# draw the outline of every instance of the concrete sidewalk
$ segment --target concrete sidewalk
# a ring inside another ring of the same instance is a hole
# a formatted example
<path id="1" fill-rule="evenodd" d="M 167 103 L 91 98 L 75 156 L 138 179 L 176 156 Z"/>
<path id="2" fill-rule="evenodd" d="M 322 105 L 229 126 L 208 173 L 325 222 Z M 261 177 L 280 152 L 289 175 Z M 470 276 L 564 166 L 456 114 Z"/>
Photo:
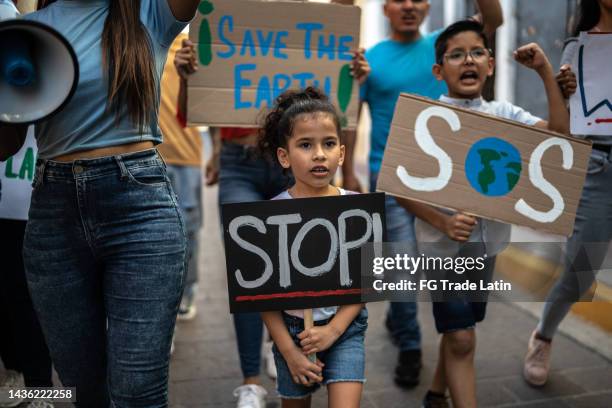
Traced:
<path id="1" fill-rule="evenodd" d="M 612 407 L 612 363 L 597 352 L 563 334 L 555 338 L 553 350 L 553 369 L 549 383 L 541 389 L 530 388 L 521 378 L 522 362 L 527 340 L 536 323 L 531 313 L 517 305 L 490 301 L 486 320 L 478 327 L 477 368 L 479 406 L 498 407 Z M 228 306 L 223 250 L 216 207 L 216 188 L 205 191 L 205 226 L 201 244 L 200 295 L 198 299 L 198 314 L 192 322 L 178 322 L 176 350 L 171 362 L 170 385 L 171 407 L 235 407 L 235 399 L 232 394 L 233 389 L 242 384 L 233 325 Z M 397 353 L 384 327 L 385 303 L 369 304 L 369 326 L 366 339 L 366 382 L 361 407 L 370 408 L 419 407 L 435 368 L 438 337 L 434 327 L 430 303 L 421 303 L 419 313 L 422 330 L 424 361 L 421 386 L 407 392 L 394 385 L 393 376 Z M 269 392 L 268 407 L 280 407 L 273 383 L 263 375 L 264 383 Z M 313 407 L 326 407 L 326 391 L 321 389 L 315 396 Z"/>

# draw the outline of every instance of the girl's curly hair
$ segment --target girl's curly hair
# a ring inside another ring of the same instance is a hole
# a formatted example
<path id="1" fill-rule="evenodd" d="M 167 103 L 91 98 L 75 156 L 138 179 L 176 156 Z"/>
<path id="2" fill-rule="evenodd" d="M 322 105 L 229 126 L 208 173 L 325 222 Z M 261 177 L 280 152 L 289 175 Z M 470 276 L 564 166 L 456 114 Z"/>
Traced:
<path id="1" fill-rule="evenodd" d="M 276 98 L 274 107 L 265 117 L 259 132 L 258 146 L 261 153 L 269 159 L 276 160 L 278 147 L 287 147 L 287 142 L 293 132 L 295 121 L 300 115 L 322 113 L 327 114 L 331 117 L 335 124 L 338 134 L 341 135 L 341 129 L 340 118 L 335 107 L 324 93 L 318 89 L 313 87 L 308 87 L 303 90 L 290 90 L 285 92 Z"/>

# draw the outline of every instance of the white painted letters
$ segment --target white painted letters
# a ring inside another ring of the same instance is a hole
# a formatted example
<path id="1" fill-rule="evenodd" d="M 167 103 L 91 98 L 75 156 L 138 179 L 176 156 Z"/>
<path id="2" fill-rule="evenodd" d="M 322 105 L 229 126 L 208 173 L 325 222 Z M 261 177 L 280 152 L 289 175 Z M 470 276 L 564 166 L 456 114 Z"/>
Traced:
<path id="1" fill-rule="evenodd" d="M 289 240 L 288 225 L 302 223 L 302 217 L 299 213 L 270 216 L 266 220 L 266 224 L 278 226 L 278 239 L 279 285 L 283 288 L 291 287 L 291 266 L 300 273 L 309 277 L 317 277 L 329 272 L 333 269 L 340 254 L 339 271 L 339 283 L 343 286 L 348 286 L 352 284 L 349 271 L 349 252 L 360 247 L 373 237 L 374 243 L 381 243 L 383 238 L 383 228 L 381 216 L 378 212 L 370 215 L 367 211 L 360 209 L 353 209 L 342 212 L 338 218 L 338 230 L 330 220 L 322 218 L 314 218 L 302 225 L 291 244 Z M 261 219 L 253 216 L 240 216 L 233 219 L 229 225 L 229 234 L 239 247 L 257 255 L 264 260 L 265 268 L 261 276 L 254 280 L 247 281 L 239 269 L 235 271 L 236 280 L 241 287 L 248 289 L 254 289 L 266 284 L 273 274 L 274 266 L 270 257 L 263 249 L 239 237 L 238 230 L 243 227 L 255 228 L 258 232 L 264 234 L 268 232 L 264 223 Z M 300 259 L 300 249 L 309 232 L 317 227 L 322 227 L 327 230 L 330 238 L 330 247 L 326 261 L 320 265 L 312 267 L 305 266 Z M 365 221 L 366 229 L 362 236 L 352 241 L 347 241 L 347 220 L 352 217 L 360 217 Z M 380 244 L 375 249 L 381 251 Z"/>
<path id="2" fill-rule="evenodd" d="M 338 250 L 338 238 L 335 227 L 330 221 L 321 218 L 317 218 L 309 221 L 300 228 L 291 247 L 291 260 L 295 268 L 301 273 L 307 276 L 316 277 L 330 271 L 335 264 Z M 317 226 L 323 226 L 328 230 L 331 242 L 331 246 L 327 260 L 321 265 L 313 267 L 308 267 L 304 266 L 299 258 L 299 252 L 302 242 L 310 230 Z"/>
<path id="3" fill-rule="evenodd" d="M 418 145 L 425 153 L 437 159 L 440 170 L 436 177 L 416 177 L 409 175 L 404 166 L 398 166 L 395 173 L 402 183 L 413 190 L 430 192 L 442 190 L 448 183 L 452 175 L 452 160 L 446 152 L 436 144 L 427 126 L 428 120 L 433 116 L 439 117 L 445 120 L 449 125 L 452 131 L 456 132 L 462 127 L 459 118 L 456 113 L 447 108 L 438 106 L 433 106 L 423 110 L 418 116 L 415 125 L 415 138 Z"/>
<path id="4" fill-rule="evenodd" d="M 300 214 L 290 214 L 286 215 L 281 215 L 268 217 L 266 223 L 270 225 L 279 225 L 279 245 L 278 249 L 279 253 L 279 283 L 281 287 L 285 288 L 291 285 L 290 274 L 290 269 L 288 251 L 288 229 L 286 225 L 300 223 L 302 220 Z"/>
<path id="5" fill-rule="evenodd" d="M 542 157 L 546 150 L 553 146 L 559 146 L 563 154 L 563 168 L 567 170 L 571 169 L 573 165 L 573 149 L 569 141 L 558 137 L 551 137 L 538 145 L 532 153 L 529 164 L 529 179 L 534 186 L 550 197 L 553 202 L 553 207 L 548 211 L 539 211 L 530 206 L 524 199 L 520 199 L 515 206 L 516 211 L 533 220 L 543 223 L 547 223 L 554 222 L 558 217 L 562 215 L 565 205 L 563 198 L 558 190 L 549 182 L 543 177 L 541 162 Z"/>
<path id="6" fill-rule="evenodd" d="M 254 280 L 250 281 L 245 280 L 240 270 L 236 270 L 235 273 L 236 279 L 240 286 L 249 289 L 256 288 L 265 284 L 272 275 L 273 271 L 273 267 L 271 259 L 265 251 L 257 246 L 242 239 L 238 234 L 238 228 L 245 226 L 256 228 L 258 232 L 265 234 L 266 232 L 266 228 L 263 222 L 259 219 L 253 216 L 241 216 L 231 220 L 229 227 L 229 233 L 232 238 L 240 247 L 261 257 L 265 263 L 265 267 L 264 271 L 260 277 Z"/>
<path id="7" fill-rule="evenodd" d="M 343 286 L 350 286 L 352 282 L 350 279 L 350 275 L 348 269 L 348 251 L 361 246 L 369 239 L 372 233 L 372 219 L 366 211 L 359 209 L 354 209 L 343 212 L 338 219 L 339 232 L 340 248 L 340 284 Z M 366 231 L 362 237 L 353 241 L 346 242 L 346 219 L 352 217 L 360 217 L 364 219 L 366 223 Z"/>
<path id="8" fill-rule="evenodd" d="M 434 116 L 444 119 L 449 125 L 452 131 L 456 132 L 461 129 L 460 120 L 456 113 L 447 108 L 439 106 L 425 108 L 418 116 L 415 123 L 415 140 L 424 153 L 435 158 L 439 165 L 440 171 L 436 177 L 416 177 L 409 174 L 404 166 L 398 165 L 396 169 L 396 175 L 404 185 L 414 191 L 431 192 L 442 190 L 447 186 L 452 176 L 453 166 L 453 159 L 441 148 L 436 144 L 427 126 L 429 119 Z M 533 151 L 529 160 L 528 172 L 530 182 L 552 200 L 553 206 L 549 211 L 540 211 L 533 208 L 522 198 L 517 201 L 514 207 L 516 211 L 532 220 L 541 223 L 551 223 L 555 221 L 562 215 L 565 208 L 564 198 L 556 187 L 544 178 L 541 161 L 544 154 L 548 149 L 554 146 L 559 146 L 563 154 L 563 169 L 568 170 L 573 167 L 574 152 L 571 144 L 568 140 L 558 137 L 550 137 L 539 144 Z"/>

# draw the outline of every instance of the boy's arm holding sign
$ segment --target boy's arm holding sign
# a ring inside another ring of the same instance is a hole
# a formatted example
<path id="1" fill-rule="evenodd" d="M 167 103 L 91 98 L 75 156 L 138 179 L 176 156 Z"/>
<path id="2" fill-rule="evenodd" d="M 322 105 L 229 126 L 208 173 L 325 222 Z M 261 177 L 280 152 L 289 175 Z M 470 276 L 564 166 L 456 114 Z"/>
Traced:
<path id="1" fill-rule="evenodd" d="M 442 232 L 452 240 L 460 242 L 467 242 L 474 228 L 477 224 L 476 218 L 470 215 L 459 212 L 452 214 L 446 214 L 440 211 L 436 208 L 419 202 L 399 197 L 395 197 L 398 203 L 405 208 L 415 216 L 426 222 Z"/>

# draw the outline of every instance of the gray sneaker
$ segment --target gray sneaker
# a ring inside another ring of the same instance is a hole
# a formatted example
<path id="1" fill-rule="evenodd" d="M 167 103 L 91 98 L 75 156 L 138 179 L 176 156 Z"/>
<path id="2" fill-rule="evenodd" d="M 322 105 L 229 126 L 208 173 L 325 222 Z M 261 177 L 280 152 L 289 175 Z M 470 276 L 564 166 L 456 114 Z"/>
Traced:
<path id="1" fill-rule="evenodd" d="M 238 398 L 237 408 L 265 408 L 265 399 L 268 392 L 261 386 L 253 384 L 249 384 L 247 385 L 243 385 L 239 387 L 234 390 L 233 395 Z"/>
<path id="2" fill-rule="evenodd" d="M 197 289 L 197 285 L 194 284 L 189 287 L 185 289 L 179 308 L 177 319 L 180 321 L 187 321 L 192 320 L 196 316 L 197 310 L 195 302 L 196 295 Z"/>

